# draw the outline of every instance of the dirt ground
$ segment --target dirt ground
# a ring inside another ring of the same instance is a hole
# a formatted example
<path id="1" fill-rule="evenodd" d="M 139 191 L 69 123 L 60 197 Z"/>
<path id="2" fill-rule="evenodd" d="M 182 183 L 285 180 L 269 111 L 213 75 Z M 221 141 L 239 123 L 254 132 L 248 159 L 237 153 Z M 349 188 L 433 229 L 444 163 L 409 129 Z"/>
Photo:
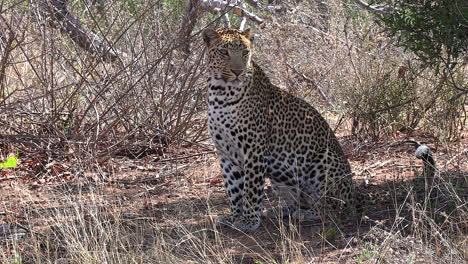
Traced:
<path id="1" fill-rule="evenodd" d="M 408 263 L 410 259 L 415 263 L 438 263 L 444 256 L 421 250 L 410 254 L 412 246 L 415 251 L 422 242 L 418 240 L 406 241 L 403 233 L 398 241 L 395 234 L 389 235 L 394 227 L 400 228 L 411 222 L 410 212 L 403 204 L 412 199 L 418 202 L 424 189 L 416 180 L 422 171 L 422 162 L 414 158 L 415 146 L 403 143 L 406 139 L 395 139 L 390 142 L 358 143 L 341 138 L 355 175 L 355 182 L 361 190 L 373 196 L 375 201 L 366 206 L 365 215 L 361 221 L 350 220 L 332 227 L 320 221 L 305 221 L 298 223 L 289 223 L 289 219 L 265 218 L 259 230 L 245 233 L 227 227 L 215 228 L 212 223 L 216 216 L 229 211 L 216 156 L 213 152 L 199 146 L 189 145 L 170 145 L 163 155 L 155 154 L 136 159 L 115 156 L 102 163 L 99 172 L 89 172 L 74 168 L 72 163 L 57 163 L 37 165 L 34 156 L 21 160 L 17 168 L 2 170 L 0 176 L 0 224 L 18 224 L 29 232 L 46 234 L 58 225 L 56 212 L 68 207 L 71 201 L 79 201 L 84 205 L 99 205 L 101 215 L 108 215 L 129 221 L 142 221 L 153 224 L 153 233 L 161 233 L 177 242 L 178 248 L 171 253 L 182 257 L 192 254 L 182 251 L 194 245 L 184 245 L 184 236 L 202 231 L 205 240 L 224 248 L 227 258 L 234 263 L 287 263 L 366 263 L 374 258 L 367 253 L 371 244 L 381 244 L 393 237 L 394 241 L 386 255 L 387 263 Z M 466 180 L 468 171 L 466 138 L 464 143 L 456 143 L 446 146 L 429 143 L 434 149 L 438 169 L 458 181 Z M 265 208 L 273 206 L 278 202 L 267 185 Z M 192 257 L 187 257 L 187 263 L 198 262 Z M 468 196 L 466 190 L 461 193 L 466 202 Z M 74 221 L 65 216 L 63 221 Z M 375 230 L 380 230 L 381 240 Z M 263 259 L 258 256 L 268 256 Z M 461 186 L 466 187 L 465 181 Z M 206 258 L 210 258 L 208 251 Z"/>

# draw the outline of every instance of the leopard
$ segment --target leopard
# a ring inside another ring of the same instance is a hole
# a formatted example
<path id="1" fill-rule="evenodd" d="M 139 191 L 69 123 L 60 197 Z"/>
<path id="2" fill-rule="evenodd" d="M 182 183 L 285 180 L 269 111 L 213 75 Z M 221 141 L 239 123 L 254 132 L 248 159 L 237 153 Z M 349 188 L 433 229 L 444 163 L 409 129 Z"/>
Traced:
<path id="1" fill-rule="evenodd" d="M 282 204 L 275 210 L 295 219 L 322 219 L 325 212 L 336 212 L 341 215 L 355 210 L 355 188 L 353 184 L 351 167 L 335 134 L 323 116 L 310 104 L 304 100 L 273 84 L 263 70 L 253 59 L 254 45 L 254 34 L 252 29 L 241 30 L 230 28 L 207 29 L 202 32 L 207 60 L 208 89 L 208 129 L 218 156 L 226 193 L 229 199 L 231 213 L 217 217 L 216 224 L 229 226 L 245 231 L 257 230 L 262 222 L 266 181 L 268 177 L 272 189 L 281 199 Z"/>

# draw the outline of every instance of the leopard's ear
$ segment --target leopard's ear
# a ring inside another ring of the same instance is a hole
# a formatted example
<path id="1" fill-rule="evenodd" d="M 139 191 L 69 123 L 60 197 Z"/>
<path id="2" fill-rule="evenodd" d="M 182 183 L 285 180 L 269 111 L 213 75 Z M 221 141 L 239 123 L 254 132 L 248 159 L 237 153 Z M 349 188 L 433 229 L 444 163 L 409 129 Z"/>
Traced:
<path id="1" fill-rule="evenodd" d="M 244 36 L 252 42 L 253 42 L 254 38 L 254 35 L 253 30 L 252 30 L 249 28 L 245 30 L 242 33 Z"/>
<path id="2" fill-rule="evenodd" d="M 211 41 L 219 37 L 218 33 L 215 30 L 208 28 L 204 30 L 202 34 L 204 42 L 208 45 L 212 42 Z"/>

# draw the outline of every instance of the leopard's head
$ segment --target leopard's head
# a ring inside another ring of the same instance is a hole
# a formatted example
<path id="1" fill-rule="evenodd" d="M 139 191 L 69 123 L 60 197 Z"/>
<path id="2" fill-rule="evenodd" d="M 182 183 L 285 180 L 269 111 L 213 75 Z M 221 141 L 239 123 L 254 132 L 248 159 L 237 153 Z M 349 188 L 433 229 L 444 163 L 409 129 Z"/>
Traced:
<path id="1" fill-rule="evenodd" d="M 243 32 L 236 29 L 226 28 L 214 30 L 206 29 L 203 33 L 203 38 L 207 47 L 208 65 L 210 73 L 217 79 L 222 79 L 227 82 L 244 81 L 246 74 L 251 69 L 251 56 L 252 50 L 253 34 L 249 28 Z"/>

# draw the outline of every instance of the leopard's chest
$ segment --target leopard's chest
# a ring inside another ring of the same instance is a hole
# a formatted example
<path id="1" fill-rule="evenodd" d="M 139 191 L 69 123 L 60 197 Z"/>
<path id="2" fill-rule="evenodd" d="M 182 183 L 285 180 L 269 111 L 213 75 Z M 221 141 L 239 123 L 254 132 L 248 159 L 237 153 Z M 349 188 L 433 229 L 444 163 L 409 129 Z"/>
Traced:
<path id="1" fill-rule="evenodd" d="M 208 109 L 208 119 L 209 131 L 217 150 L 219 153 L 232 159 L 242 160 L 243 156 L 242 151 L 242 143 L 239 139 L 239 136 L 242 131 L 239 127 L 239 118 L 237 106 L 230 106 L 210 105 Z"/>
<path id="2" fill-rule="evenodd" d="M 236 86 L 234 85 L 224 86 L 217 83 L 209 83 L 208 110 L 208 119 L 209 131 L 218 152 L 220 154 L 232 160 L 236 160 L 239 164 L 243 162 L 243 152 L 242 148 L 243 144 L 242 139 L 244 131 L 243 126 L 242 117 L 243 93 L 242 95 L 243 87 Z"/>

